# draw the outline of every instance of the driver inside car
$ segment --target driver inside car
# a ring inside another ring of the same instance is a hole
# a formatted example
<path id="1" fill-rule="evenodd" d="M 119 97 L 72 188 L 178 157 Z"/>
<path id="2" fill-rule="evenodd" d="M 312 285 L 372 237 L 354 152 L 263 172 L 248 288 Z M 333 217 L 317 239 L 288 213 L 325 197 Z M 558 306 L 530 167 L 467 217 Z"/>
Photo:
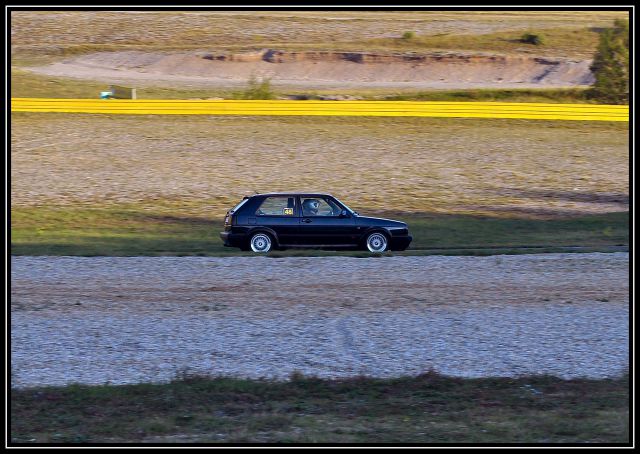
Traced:
<path id="1" fill-rule="evenodd" d="M 306 216 L 317 216 L 318 214 L 318 210 L 320 206 L 320 202 L 316 199 L 306 199 L 303 203 L 302 205 L 303 209 L 303 215 Z"/>

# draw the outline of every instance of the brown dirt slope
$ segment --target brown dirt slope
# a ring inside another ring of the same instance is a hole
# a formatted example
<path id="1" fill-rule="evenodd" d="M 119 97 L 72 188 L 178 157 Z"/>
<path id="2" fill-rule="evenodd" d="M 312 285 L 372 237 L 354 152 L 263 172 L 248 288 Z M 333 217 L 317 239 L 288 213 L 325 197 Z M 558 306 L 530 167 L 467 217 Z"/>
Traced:
<path id="1" fill-rule="evenodd" d="M 168 53 L 132 51 L 102 52 L 81 56 L 46 66 L 31 68 L 35 72 L 50 75 L 144 85 L 157 82 L 218 86 L 244 84 L 251 76 L 271 78 L 274 83 L 285 85 L 322 87 L 336 85 L 361 86 L 398 86 L 423 88 L 530 87 L 565 87 L 590 85 L 594 79 L 589 69 L 590 59 L 582 61 L 521 56 L 497 56 L 452 54 L 387 54 L 352 52 L 289 52 L 266 49 L 258 52 L 236 53 L 189 52 Z"/>
<path id="2" fill-rule="evenodd" d="M 588 68 L 597 44 L 599 31 L 612 25 L 614 20 L 629 15 L 623 11 L 337 11 L 142 11 L 11 11 L 11 37 L 12 65 L 31 68 L 40 74 L 143 86 L 197 85 L 213 88 L 244 84 L 251 75 L 271 77 L 274 84 L 307 88 L 369 88 L 497 88 L 568 87 L 589 85 L 592 81 Z M 543 34 L 545 45 L 535 46 L 520 41 L 523 33 Z"/>

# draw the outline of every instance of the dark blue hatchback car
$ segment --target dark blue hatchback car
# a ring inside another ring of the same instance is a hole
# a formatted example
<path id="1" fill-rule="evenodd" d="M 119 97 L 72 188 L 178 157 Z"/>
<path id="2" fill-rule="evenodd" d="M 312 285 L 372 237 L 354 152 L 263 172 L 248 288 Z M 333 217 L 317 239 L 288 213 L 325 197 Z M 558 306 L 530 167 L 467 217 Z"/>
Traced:
<path id="1" fill-rule="evenodd" d="M 226 246 L 262 253 L 275 249 L 297 248 L 356 249 L 364 249 L 373 252 L 383 252 L 387 250 L 405 250 L 412 240 L 406 223 L 393 220 L 361 216 L 331 195 L 320 193 L 267 193 L 245 197 L 242 201 L 226 214 L 223 231 L 220 236 Z"/>

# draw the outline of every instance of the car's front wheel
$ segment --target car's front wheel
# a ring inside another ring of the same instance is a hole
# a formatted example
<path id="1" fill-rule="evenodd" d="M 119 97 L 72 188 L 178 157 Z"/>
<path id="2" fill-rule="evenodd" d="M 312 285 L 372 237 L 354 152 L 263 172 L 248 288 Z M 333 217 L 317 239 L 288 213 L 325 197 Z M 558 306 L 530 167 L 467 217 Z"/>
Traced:
<path id="1" fill-rule="evenodd" d="M 386 251 L 388 247 L 388 242 L 387 237 L 383 234 L 379 232 L 374 232 L 367 237 L 366 242 L 367 249 L 371 252 L 377 253 Z"/>
<path id="2" fill-rule="evenodd" d="M 264 233 L 257 233 L 251 237 L 250 242 L 250 247 L 253 252 L 260 253 L 267 253 L 272 249 L 273 245 L 273 240 L 268 234 Z"/>

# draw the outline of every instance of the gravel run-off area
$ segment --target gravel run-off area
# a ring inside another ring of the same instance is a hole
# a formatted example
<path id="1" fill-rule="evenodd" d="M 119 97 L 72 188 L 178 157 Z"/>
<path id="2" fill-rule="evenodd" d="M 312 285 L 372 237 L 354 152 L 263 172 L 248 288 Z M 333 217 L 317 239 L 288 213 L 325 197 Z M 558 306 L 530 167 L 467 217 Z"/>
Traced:
<path id="1" fill-rule="evenodd" d="M 293 371 L 320 377 L 372 376 L 389 377 L 420 374 L 431 369 L 451 376 L 468 377 L 548 374 L 563 378 L 585 377 L 598 378 L 619 376 L 629 368 L 629 253 L 576 253 L 477 257 L 415 256 L 368 258 L 332 257 L 230 257 L 11 257 L 11 386 L 20 388 L 43 385 L 165 382 L 186 373 L 257 378 L 287 379 Z"/>

